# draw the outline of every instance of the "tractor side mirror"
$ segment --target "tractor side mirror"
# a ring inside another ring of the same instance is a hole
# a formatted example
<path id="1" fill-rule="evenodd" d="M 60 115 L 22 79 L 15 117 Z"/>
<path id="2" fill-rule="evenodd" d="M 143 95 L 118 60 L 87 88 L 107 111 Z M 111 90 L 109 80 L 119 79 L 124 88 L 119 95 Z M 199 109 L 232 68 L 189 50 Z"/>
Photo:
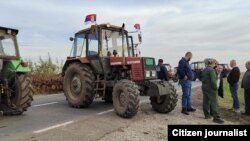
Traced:
<path id="1" fill-rule="evenodd" d="M 20 64 L 24 67 L 28 67 L 29 66 L 29 62 L 24 62 L 26 61 L 21 60 Z"/>
<path id="2" fill-rule="evenodd" d="M 74 38 L 72 37 L 69 38 L 70 41 L 74 41 Z"/>

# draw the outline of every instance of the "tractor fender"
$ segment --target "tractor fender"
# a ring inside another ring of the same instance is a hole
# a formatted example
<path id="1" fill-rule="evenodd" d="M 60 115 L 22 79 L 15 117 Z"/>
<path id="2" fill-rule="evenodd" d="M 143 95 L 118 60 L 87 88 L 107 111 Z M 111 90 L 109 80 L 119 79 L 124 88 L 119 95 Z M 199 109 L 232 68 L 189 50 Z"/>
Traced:
<path id="1" fill-rule="evenodd" d="M 166 81 L 158 80 L 149 80 L 146 87 L 147 90 L 145 94 L 148 96 L 158 96 L 167 95 L 171 93 L 171 87 L 169 87 L 170 83 Z"/>
<path id="2" fill-rule="evenodd" d="M 77 62 L 85 64 L 89 64 L 89 60 L 88 59 L 83 57 L 84 58 L 69 58 L 69 56 L 64 64 L 63 68 L 62 69 L 62 75 L 63 77 L 68 66 L 72 63 Z"/>

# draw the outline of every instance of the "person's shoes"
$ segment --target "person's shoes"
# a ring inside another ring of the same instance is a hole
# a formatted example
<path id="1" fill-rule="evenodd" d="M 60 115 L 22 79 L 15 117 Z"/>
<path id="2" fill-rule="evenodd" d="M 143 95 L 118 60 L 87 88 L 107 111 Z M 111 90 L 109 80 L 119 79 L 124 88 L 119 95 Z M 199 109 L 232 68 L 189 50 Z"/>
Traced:
<path id="1" fill-rule="evenodd" d="M 224 123 L 224 121 L 220 118 L 215 118 L 214 117 L 213 122 L 220 124 Z"/>
<path id="2" fill-rule="evenodd" d="M 234 109 L 232 110 L 236 113 L 240 113 L 240 109 Z"/>
<path id="3" fill-rule="evenodd" d="M 195 109 L 191 107 L 192 108 L 188 108 L 187 111 L 189 112 L 193 112 L 197 110 Z"/>
<path id="4" fill-rule="evenodd" d="M 211 117 L 211 115 L 207 115 L 206 114 L 205 119 L 210 119 Z"/>
<path id="5" fill-rule="evenodd" d="M 186 115 L 189 115 L 189 113 L 188 113 L 186 108 L 182 108 L 181 114 L 182 113 Z"/>

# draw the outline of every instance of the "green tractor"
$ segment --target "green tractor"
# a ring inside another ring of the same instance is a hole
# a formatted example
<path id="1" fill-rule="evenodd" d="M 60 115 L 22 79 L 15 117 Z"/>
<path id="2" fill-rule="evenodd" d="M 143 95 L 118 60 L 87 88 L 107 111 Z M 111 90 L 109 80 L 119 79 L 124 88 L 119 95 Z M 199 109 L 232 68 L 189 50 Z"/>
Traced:
<path id="1" fill-rule="evenodd" d="M 0 28 L 0 114 L 3 115 L 21 115 L 25 110 L 26 112 L 27 108 L 31 106 L 33 91 L 29 75 L 30 69 L 27 62 L 23 62 L 21 59 L 19 52 L 16 35 L 18 34 L 18 30 L 9 28 L 1 27 Z"/>

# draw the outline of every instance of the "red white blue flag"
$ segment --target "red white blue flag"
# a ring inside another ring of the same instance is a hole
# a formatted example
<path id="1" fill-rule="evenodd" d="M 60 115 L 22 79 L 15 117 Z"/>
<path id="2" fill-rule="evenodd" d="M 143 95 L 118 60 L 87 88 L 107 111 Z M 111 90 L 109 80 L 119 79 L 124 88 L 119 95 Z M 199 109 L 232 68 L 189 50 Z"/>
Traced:
<path id="1" fill-rule="evenodd" d="M 85 20 L 85 24 L 91 24 L 89 23 L 94 24 L 96 23 L 96 14 L 90 14 L 86 16 Z"/>
<path id="2" fill-rule="evenodd" d="M 140 24 L 136 23 L 134 26 L 134 28 L 138 31 L 140 31 Z"/>

